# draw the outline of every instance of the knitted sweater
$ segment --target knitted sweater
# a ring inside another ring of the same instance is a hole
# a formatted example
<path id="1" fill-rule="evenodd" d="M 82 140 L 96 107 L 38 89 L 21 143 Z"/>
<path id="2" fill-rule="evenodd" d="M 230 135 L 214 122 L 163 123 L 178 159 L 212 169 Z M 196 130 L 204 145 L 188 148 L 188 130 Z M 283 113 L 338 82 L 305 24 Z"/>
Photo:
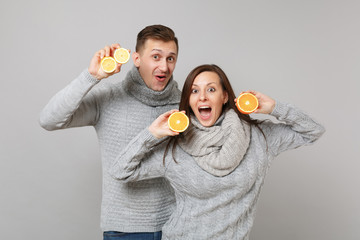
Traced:
<path id="1" fill-rule="evenodd" d="M 101 227 L 103 231 L 138 232 L 149 232 L 160 231 L 163 225 L 168 219 L 174 207 L 175 201 L 173 190 L 166 180 L 162 178 L 156 178 L 146 181 L 127 183 L 117 181 L 109 175 L 108 170 L 115 158 L 139 132 L 149 125 L 161 114 L 171 109 L 177 108 L 181 94 L 176 82 L 171 79 L 165 89 L 160 92 L 153 91 L 146 86 L 135 66 L 126 76 L 124 81 L 114 83 L 104 80 L 100 82 L 91 76 L 87 70 L 83 71 L 80 76 L 53 97 L 40 114 L 40 123 L 45 129 L 50 130 L 84 126 L 94 126 L 99 140 L 101 153 L 103 174 L 103 181 L 101 215 Z"/>
<path id="2" fill-rule="evenodd" d="M 277 103 L 275 108 L 271 114 L 283 123 L 276 124 L 270 121 L 262 122 L 260 126 L 266 137 L 266 141 L 257 127 L 251 127 L 251 137 L 249 146 L 245 155 L 236 169 L 231 173 L 223 177 L 217 177 L 205 171 L 197 165 L 195 160 L 178 146 L 175 152 L 175 157 L 178 163 L 174 162 L 170 151 L 166 158 L 165 166 L 164 168 L 162 159 L 167 141 L 161 144 L 146 129 L 138 135 L 118 157 L 111 169 L 111 175 L 126 182 L 132 182 L 159 177 L 165 177 L 174 188 L 177 203 L 175 211 L 163 228 L 163 239 L 207 240 L 212 239 L 249 239 L 249 234 L 252 227 L 255 215 L 256 205 L 264 179 L 273 158 L 283 151 L 312 143 L 322 135 L 324 128 L 298 109 L 287 104 Z"/>

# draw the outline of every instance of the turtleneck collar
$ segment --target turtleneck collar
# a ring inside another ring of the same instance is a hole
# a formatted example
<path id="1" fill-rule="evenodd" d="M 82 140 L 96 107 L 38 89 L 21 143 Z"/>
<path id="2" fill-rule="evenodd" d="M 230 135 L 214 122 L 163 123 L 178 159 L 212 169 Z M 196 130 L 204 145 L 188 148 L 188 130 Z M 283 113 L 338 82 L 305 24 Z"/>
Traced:
<path id="1" fill-rule="evenodd" d="M 178 88 L 177 82 L 171 77 L 166 87 L 161 91 L 155 91 L 151 89 L 146 85 L 139 72 L 135 65 L 127 74 L 124 81 L 124 89 L 132 95 L 141 102 L 147 105 L 152 106 L 161 106 L 171 104 L 177 104 L 180 102 L 181 92 Z"/>

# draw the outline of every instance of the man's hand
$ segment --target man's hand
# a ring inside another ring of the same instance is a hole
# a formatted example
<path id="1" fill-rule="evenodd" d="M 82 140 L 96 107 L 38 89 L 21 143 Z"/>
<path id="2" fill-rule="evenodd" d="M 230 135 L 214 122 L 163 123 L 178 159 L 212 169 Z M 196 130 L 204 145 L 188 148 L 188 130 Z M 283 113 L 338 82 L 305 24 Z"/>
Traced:
<path id="1" fill-rule="evenodd" d="M 116 43 L 117 44 L 113 44 L 110 46 L 106 46 L 102 49 L 96 52 L 91 60 L 88 70 L 91 75 L 97 79 L 100 80 L 108 77 L 119 72 L 120 72 L 122 64 L 117 63 L 117 66 L 114 72 L 110 73 L 107 73 L 102 70 L 101 65 L 101 60 L 105 57 L 109 56 L 113 56 L 114 53 L 117 48 L 120 48 L 120 44 Z"/>

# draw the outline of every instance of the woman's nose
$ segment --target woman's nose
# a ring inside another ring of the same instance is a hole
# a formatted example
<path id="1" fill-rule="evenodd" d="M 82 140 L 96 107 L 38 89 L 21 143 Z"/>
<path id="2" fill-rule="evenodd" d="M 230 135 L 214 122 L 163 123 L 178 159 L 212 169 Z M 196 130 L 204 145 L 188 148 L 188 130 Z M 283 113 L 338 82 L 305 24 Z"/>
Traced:
<path id="1" fill-rule="evenodd" d="M 200 94 L 200 100 L 203 101 L 207 99 L 206 93 L 202 91 Z"/>

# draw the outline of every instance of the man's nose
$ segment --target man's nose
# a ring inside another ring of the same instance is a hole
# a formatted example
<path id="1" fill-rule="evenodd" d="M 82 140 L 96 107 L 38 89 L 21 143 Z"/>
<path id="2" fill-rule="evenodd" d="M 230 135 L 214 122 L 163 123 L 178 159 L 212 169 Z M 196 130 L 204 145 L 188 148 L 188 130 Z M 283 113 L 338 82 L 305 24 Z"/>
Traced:
<path id="1" fill-rule="evenodd" d="M 165 59 L 161 61 L 159 67 L 159 69 L 163 72 L 167 72 L 168 68 L 168 64 L 166 60 Z"/>

